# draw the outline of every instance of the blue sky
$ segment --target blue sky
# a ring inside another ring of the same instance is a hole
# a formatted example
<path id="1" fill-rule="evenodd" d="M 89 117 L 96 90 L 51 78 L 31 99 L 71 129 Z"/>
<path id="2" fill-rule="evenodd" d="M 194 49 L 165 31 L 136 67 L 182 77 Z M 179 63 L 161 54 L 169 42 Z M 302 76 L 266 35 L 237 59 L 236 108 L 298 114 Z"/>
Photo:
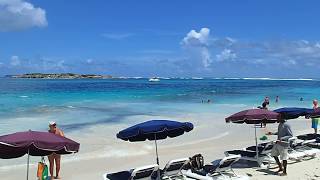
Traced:
<path id="1" fill-rule="evenodd" d="M 272 0 L 266 1 L 232 0 L 217 1 L 211 0 L 194 2 L 182 0 L 153 1 L 147 0 L 133 1 L 113 0 L 70 1 L 60 0 L 0 0 L 0 75 L 34 72 L 65 72 L 107 74 L 119 76 L 187 76 L 224 77 L 266 77 L 289 78 L 317 78 L 320 74 L 320 52 L 319 21 L 320 13 L 318 9 L 320 2 L 315 1 Z"/>

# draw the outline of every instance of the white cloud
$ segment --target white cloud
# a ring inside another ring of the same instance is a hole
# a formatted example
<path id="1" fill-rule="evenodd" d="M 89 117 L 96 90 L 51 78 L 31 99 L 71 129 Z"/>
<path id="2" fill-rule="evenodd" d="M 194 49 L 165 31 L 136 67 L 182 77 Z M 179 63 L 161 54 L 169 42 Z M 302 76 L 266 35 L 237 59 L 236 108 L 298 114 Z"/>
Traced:
<path id="1" fill-rule="evenodd" d="M 235 43 L 236 41 L 236 39 L 230 37 L 226 37 L 225 40 L 229 42 L 231 44 Z"/>
<path id="2" fill-rule="evenodd" d="M 63 69 L 67 68 L 65 66 L 65 61 L 63 60 L 61 60 L 56 63 L 56 67 L 54 68 L 59 69 L 65 70 Z"/>
<path id="3" fill-rule="evenodd" d="M 206 28 L 202 28 L 199 32 L 199 33 L 194 30 L 192 30 L 188 33 L 186 37 L 183 38 L 182 43 L 183 45 L 188 46 L 207 46 L 208 44 L 209 37 L 210 33 L 210 29 Z"/>
<path id="4" fill-rule="evenodd" d="M 133 33 L 104 33 L 100 35 L 103 37 L 109 39 L 116 40 L 120 40 L 128 38 L 134 35 Z"/>
<path id="5" fill-rule="evenodd" d="M 86 63 L 89 64 L 93 63 L 93 59 L 90 58 L 86 60 Z"/>
<path id="6" fill-rule="evenodd" d="M 10 60 L 10 65 L 13 66 L 18 66 L 22 63 L 21 62 L 18 56 L 12 56 Z"/>
<path id="7" fill-rule="evenodd" d="M 288 59 L 288 63 L 292 65 L 296 65 L 297 63 L 295 60 L 291 59 L 289 61 Z"/>
<path id="8" fill-rule="evenodd" d="M 33 27 L 43 27 L 47 26 L 46 11 L 40 8 L 34 7 L 34 5 L 30 3 L 23 0 L 0 0 L 0 31 L 14 31 L 21 30 Z"/>
<path id="9" fill-rule="evenodd" d="M 203 66 L 206 68 L 210 66 L 211 60 L 211 56 L 209 50 L 206 48 L 202 48 L 201 53 L 201 57 Z"/>
<path id="10" fill-rule="evenodd" d="M 233 60 L 238 57 L 237 56 L 237 55 L 229 49 L 224 49 L 220 54 L 216 55 L 217 61 L 220 61 Z"/>
<path id="11" fill-rule="evenodd" d="M 43 58 L 37 59 L 30 59 L 23 63 L 24 67 L 24 68 L 32 71 L 36 71 L 40 72 L 43 71 L 48 72 L 63 71 L 67 69 L 67 65 L 64 60 L 53 58 L 41 57 Z"/>
<path id="12" fill-rule="evenodd" d="M 181 43 L 181 45 L 189 51 L 190 50 L 199 55 L 200 57 L 201 63 L 204 68 L 208 68 L 211 64 L 212 63 L 211 56 L 210 52 L 208 48 L 209 44 L 210 33 L 210 29 L 206 28 L 202 28 L 199 32 L 194 31 L 196 30 L 191 30 L 183 39 Z"/>

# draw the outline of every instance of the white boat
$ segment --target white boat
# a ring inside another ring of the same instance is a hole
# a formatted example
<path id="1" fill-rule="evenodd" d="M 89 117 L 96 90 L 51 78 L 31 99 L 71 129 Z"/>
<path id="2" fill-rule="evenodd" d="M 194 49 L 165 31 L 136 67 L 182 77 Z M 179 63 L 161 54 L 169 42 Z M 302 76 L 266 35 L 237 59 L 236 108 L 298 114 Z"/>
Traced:
<path id="1" fill-rule="evenodd" d="M 159 82 L 161 80 L 159 78 L 153 77 L 154 78 L 150 78 L 149 81 L 150 82 Z"/>

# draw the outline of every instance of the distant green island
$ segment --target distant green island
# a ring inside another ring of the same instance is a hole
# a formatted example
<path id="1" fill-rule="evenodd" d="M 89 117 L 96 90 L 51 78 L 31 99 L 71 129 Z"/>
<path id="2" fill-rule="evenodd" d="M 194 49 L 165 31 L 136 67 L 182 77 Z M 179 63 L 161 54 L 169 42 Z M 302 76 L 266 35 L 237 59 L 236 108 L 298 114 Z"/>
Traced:
<path id="1" fill-rule="evenodd" d="M 109 79 L 114 78 L 110 75 L 102 75 L 88 74 L 84 74 L 66 73 L 48 73 L 50 74 L 44 73 L 26 73 L 28 74 L 12 75 L 7 75 L 4 77 L 11 78 L 16 78 L 41 79 Z"/>

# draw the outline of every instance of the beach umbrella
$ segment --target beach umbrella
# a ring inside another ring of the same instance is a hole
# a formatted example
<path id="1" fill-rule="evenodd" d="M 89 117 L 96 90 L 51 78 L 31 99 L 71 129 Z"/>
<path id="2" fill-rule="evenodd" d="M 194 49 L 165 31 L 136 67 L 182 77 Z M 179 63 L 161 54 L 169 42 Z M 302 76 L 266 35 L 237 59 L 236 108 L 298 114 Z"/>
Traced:
<path id="1" fill-rule="evenodd" d="M 281 118 L 286 119 L 295 119 L 301 116 L 306 116 L 314 112 L 313 109 L 307 108 L 290 107 L 283 107 L 285 108 L 280 108 L 273 111 L 276 112 L 280 114 L 281 114 Z"/>
<path id="2" fill-rule="evenodd" d="M 80 144 L 76 142 L 65 137 L 59 136 L 52 133 L 46 132 L 42 132 L 34 131 L 28 130 L 30 131 L 21 132 L 0 136 L 0 158 L 5 159 L 9 159 L 21 157 L 26 154 L 28 155 L 27 162 L 27 178 L 28 180 L 29 168 L 29 159 L 30 155 L 33 156 L 45 156 L 49 155 L 53 153 L 60 154 L 69 154 L 78 152 Z"/>
<path id="3" fill-rule="evenodd" d="M 238 123 L 243 124 L 241 123 L 252 124 L 273 123 L 278 122 L 276 121 L 280 118 L 280 114 L 275 112 L 264 109 L 247 109 L 249 110 L 244 110 L 234 114 L 226 118 L 225 119 L 227 123 L 231 122 L 234 123 Z"/>
<path id="4" fill-rule="evenodd" d="M 310 109 L 310 111 L 306 116 L 306 118 L 311 118 L 309 117 L 314 118 L 319 118 L 320 116 L 320 108 L 315 108 L 317 109 Z"/>
<path id="5" fill-rule="evenodd" d="M 274 123 L 278 121 L 281 117 L 279 113 L 271 111 L 264 109 L 247 109 L 249 110 L 244 110 L 234 114 L 224 119 L 228 123 L 233 122 L 231 123 L 235 123 L 244 124 L 242 123 L 249 124 L 254 124 L 255 132 L 256 156 L 258 159 L 259 154 L 258 149 L 258 144 L 256 128 L 257 128 L 257 124 L 261 124 Z"/>
<path id="6" fill-rule="evenodd" d="M 130 127 L 121 131 L 117 134 L 117 138 L 127 141 L 134 142 L 144 141 L 148 140 L 153 141 L 155 142 L 156 158 L 157 163 L 159 166 L 159 161 L 157 144 L 157 140 L 160 140 L 165 139 L 168 137 L 173 138 L 181 135 L 192 130 L 193 128 L 193 124 L 189 122 L 181 122 L 169 120 L 150 120 Z"/>

